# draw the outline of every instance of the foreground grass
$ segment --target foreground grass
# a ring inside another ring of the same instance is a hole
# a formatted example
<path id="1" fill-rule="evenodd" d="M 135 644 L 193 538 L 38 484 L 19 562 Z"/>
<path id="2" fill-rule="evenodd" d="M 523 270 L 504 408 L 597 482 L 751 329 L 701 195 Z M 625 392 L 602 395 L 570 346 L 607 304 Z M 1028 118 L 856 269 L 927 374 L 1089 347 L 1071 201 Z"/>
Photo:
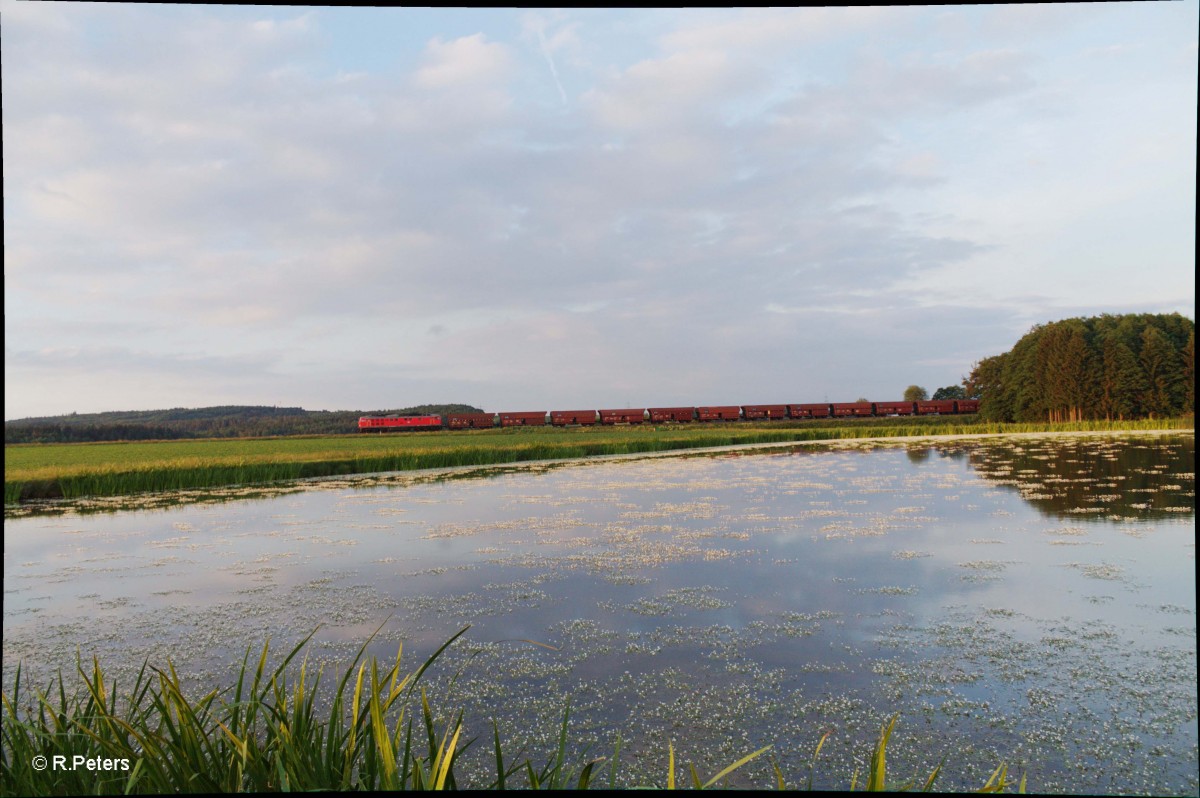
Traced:
<path id="1" fill-rule="evenodd" d="M 40 499 L 121 496 L 139 493 L 256 484 L 313 477 L 348 475 L 458 466 L 485 465 L 759 443 L 951 434 L 1174 429 L 1192 429 L 1192 418 L 1147 421 L 1001 424 L 980 422 L 973 417 L 924 417 L 851 420 L 574 428 L 518 428 L 503 430 L 367 435 L 83 444 L 30 444 L 5 446 L 5 505 Z"/>
<path id="2" fill-rule="evenodd" d="M 223 693 L 214 691 L 197 699 L 187 697 L 169 660 L 163 669 L 144 665 L 127 693 L 108 683 L 96 659 L 89 670 L 77 662 L 77 682 L 70 688 L 62 675 L 44 691 L 23 688 L 19 667 L 11 695 L 3 694 L 0 795 L 164 794 L 184 792 L 268 792 L 302 790 L 399 790 L 456 789 L 461 786 L 455 768 L 461 754 L 477 740 L 467 739 L 461 710 L 440 721 L 419 682 L 423 673 L 452 642 L 466 632 L 464 628 L 413 672 L 401 674 L 401 653 L 385 672 L 374 657 L 364 661 L 365 644 L 336 685 L 327 712 L 317 709 L 321 673 L 312 674 L 303 662 L 297 671 L 287 670 L 308 639 L 296 646 L 272 672 L 267 670 L 268 648 L 254 663 L 248 651 L 235 687 Z M 569 761 L 569 707 L 564 712 L 557 748 L 543 764 L 507 754 L 495 724 L 490 740 L 495 772 L 481 788 L 616 788 L 621 766 L 619 744 L 611 757 Z M 897 717 L 884 724 L 864 769 L 846 778 L 850 790 L 933 789 L 942 766 L 923 778 L 899 782 L 887 780 L 886 751 Z M 678 777 L 673 745 L 668 741 L 662 781 L 641 786 L 674 789 L 679 782 L 700 789 L 722 785 L 733 772 L 770 751 L 771 745 L 754 751 L 705 780 L 690 766 Z M 980 792 L 1000 792 L 1009 786 L 1006 766 L 1000 765 Z M 776 765 L 769 788 L 794 789 Z M 825 737 L 821 738 L 813 758 L 814 769 Z M 806 786 L 812 787 L 811 767 Z"/>

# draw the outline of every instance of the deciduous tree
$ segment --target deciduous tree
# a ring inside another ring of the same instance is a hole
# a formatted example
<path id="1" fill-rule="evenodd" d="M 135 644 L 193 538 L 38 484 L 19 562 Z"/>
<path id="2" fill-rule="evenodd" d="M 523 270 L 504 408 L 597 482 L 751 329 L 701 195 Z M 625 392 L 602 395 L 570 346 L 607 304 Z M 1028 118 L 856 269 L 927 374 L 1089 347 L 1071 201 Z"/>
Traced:
<path id="1" fill-rule="evenodd" d="M 964 399 L 968 398 L 965 388 L 961 385 L 952 385 L 936 389 L 932 397 L 933 400 L 951 400 Z"/>

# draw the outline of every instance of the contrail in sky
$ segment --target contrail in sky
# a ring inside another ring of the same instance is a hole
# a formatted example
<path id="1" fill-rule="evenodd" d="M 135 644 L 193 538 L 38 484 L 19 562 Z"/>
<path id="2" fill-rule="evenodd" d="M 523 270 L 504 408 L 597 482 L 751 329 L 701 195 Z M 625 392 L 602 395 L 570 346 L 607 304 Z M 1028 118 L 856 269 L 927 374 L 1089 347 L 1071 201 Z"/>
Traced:
<path id="1" fill-rule="evenodd" d="M 543 28 L 539 25 L 537 32 L 542 52 L 549 66 L 552 76 L 560 94 L 561 100 L 565 106 L 567 103 L 567 98 L 558 76 L 555 64 L 544 37 Z"/>

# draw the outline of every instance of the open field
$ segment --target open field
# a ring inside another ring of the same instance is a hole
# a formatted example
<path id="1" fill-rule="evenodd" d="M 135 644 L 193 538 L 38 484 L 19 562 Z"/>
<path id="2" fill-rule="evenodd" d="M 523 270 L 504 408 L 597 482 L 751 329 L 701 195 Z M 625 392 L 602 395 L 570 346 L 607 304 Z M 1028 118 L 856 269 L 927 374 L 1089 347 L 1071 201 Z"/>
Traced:
<path id="1" fill-rule="evenodd" d="M 36 499 L 117 496 L 148 492 L 251 484 L 303 478 L 662 451 L 743 444 L 939 434 L 1166 429 L 1191 429 L 1193 418 L 1114 422 L 993 424 L 960 417 L 891 418 L 819 421 L 561 428 L 546 427 L 361 435 L 81 444 L 34 444 L 5 446 L 5 505 Z"/>

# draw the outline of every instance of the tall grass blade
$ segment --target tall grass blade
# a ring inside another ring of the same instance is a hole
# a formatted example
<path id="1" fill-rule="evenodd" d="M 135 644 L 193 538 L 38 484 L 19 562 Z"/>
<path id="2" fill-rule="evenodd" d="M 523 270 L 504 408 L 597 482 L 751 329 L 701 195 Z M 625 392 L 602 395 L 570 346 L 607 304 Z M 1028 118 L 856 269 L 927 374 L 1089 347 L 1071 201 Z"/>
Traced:
<path id="1" fill-rule="evenodd" d="M 142 773 L 143 760 L 139 758 L 134 765 L 126 782 L 123 793 L 124 795 L 128 795 L 132 794 Z"/>
<path id="2" fill-rule="evenodd" d="M 620 753 L 622 739 L 620 733 L 618 732 L 615 743 L 615 747 L 612 760 L 609 783 L 609 789 L 616 790 L 617 769 Z"/>
<path id="3" fill-rule="evenodd" d="M 944 758 L 935 769 L 930 774 L 922 788 L 922 792 L 932 792 L 934 782 L 941 771 L 945 762 Z"/>
<path id="4" fill-rule="evenodd" d="M 822 736 L 817 745 L 810 764 L 807 788 L 811 792 L 813 788 L 813 783 L 816 761 L 824 744 L 832 733 L 832 730 L 827 730 Z M 854 790 L 852 785 L 851 790 Z"/>
<path id="5" fill-rule="evenodd" d="M 585 765 L 576 784 L 576 789 L 581 790 L 585 790 L 589 788 L 591 782 L 592 772 L 594 767 L 600 760 L 593 760 Z"/>
<path id="6" fill-rule="evenodd" d="M 866 789 L 868 791 L 885 791 L 886 769 L 886 747 L 899 714 L 892 717 L 888 723 L 881 728 L 881 734 L 872 756 Z"/>
<path id="7" fill-rule="evenodd" d="M 995 793 L 1002 792 L 1006 785 L 1006 777 L 1007 769 L 1006 764 L 1002 763 L 993 773 L 985 785 L 978 791 L 982 793 Z"/>
<path id="8" fill-rule="evenodd" d="M 457 753 L 457 742 L 462 731 L 461 718 L 456 722 L 453 736 L 447 745 L 444 737 L 443 742 L 433 763 L 433 768 L 437 775 L 432 789 L 439 790 L 444 790 L 450 770 Z M 450 731 L 448 727 L 447 736 Z"/>
<path id="9" fill-rule="evenodd" d="M 774 757 L 770 757 L 769 760 L 771 763 L 776 779 L 776 790 L 783 791 L 787 789 L 786 783 L 782 771 Z"/>
<path id="10" fill-rule="evenodd" d="M 771 750 L 772 746 L 768 745 L 744 757 L 721 771 L 704 784 L 702 788 L 707 788 L 718 782 L 723 778 L 744 765 L 760 756 L 767 751 Z"/>
<path id="11" fill-rule="evenodd" d="M 497 776 L 496 787 L 501 790 L 506 789 L 506 773 L 504 768 L 502 751 L 497 723 L 493 718 L 494 742 L 495 757 Z"/>

